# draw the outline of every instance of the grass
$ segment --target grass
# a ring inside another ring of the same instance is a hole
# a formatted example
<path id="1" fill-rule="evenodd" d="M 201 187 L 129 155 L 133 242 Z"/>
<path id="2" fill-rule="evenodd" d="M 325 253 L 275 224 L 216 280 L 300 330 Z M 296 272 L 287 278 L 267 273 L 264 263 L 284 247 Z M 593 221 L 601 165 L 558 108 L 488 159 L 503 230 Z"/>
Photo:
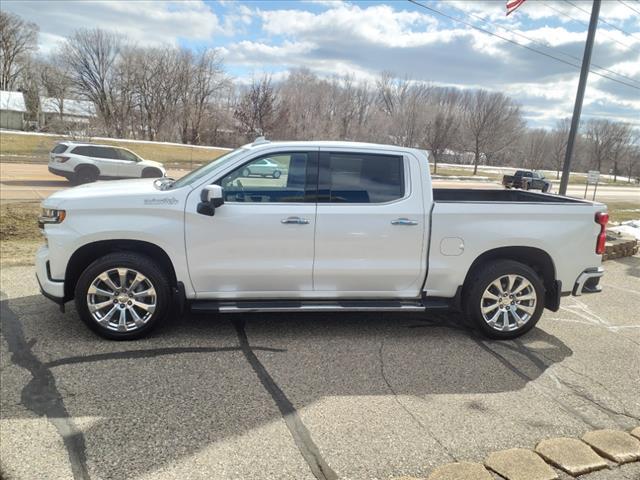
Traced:
<path id="1" fill-rule="evenodd" d="M 57 142 L 64 140 L 73 140 L 81 142 L 105 144 L 124 147 L 132 151 L 145 159 L 159 161 L 170 167 L 188 166 L 192 168 L 215 159 L 227 152 L 227 150 L 211 147 L 195 147 L 188 145 L 125 141 L 120 141 L 113 139 L 100 139 L 82 138 L 70 139 L 69 137 L 34 134 L 19 134 L 8 132 L 0 132 L 0 146 L 1 162 L 48 163 L 48 155 Z"/>
<path id="2" fill-rule="evenodd" d="M 610 222 L 622 222 L 632 220 L 640 219 L 640 205 L 638 202 L 624 201 L 611 201 L 606 203 L 610 217 Z"/>
<path id="3" fill-rule="evenodd" d="M 43 244 L 43 238 L 37 225 L 37 219 L 41 206 L 37 203 L 11 203 L 0 206 L 0 263 L 2 267 L 22 265 L 32 265 L 37 248 Z"/>
<path id="4" fill-rule="evenodd" d="M 448 166 L 442 166 L 438 165 L 436 174 L 444 176 L 460 176 L 473 177 L 472 168 L 459 168 Z M 502 183 L 503 174 L 491 171 L 486 171 L 480 166 L 476 176 L 481 177 L 487 177 L 491 180 Z M 578 184 L 585 185 L 586 176 L 575 173 L 571 173 L 569 177 L 569 184 L 575 185 Z M 615 182 L 606 178 L 600 177 L 600 184 L 623 186 L 632 186 L 633 184 L 625 180 L 618 180 Z M 544 174 L 546 179 L 559 184 L 560 180 L 556 178 L 556 173 L 545 171 Z M 504 174 L 511 175 L 515 172 L 516 168 L 503 167 Z M 431 166 L 431 172 L 433 175 L 433 166 Z"/>

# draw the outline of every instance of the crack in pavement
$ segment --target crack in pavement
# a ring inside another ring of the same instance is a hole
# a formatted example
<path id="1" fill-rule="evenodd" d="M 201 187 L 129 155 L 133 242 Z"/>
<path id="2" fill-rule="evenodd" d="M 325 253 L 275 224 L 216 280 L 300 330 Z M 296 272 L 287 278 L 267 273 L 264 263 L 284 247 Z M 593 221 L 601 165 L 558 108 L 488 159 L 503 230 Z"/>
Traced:
<path id="1" fill-rule="evenodd" d="M 233 352 L 242 352 L 241 347 L 173 347 L 152 349 L 109 352 L 91 355 L 70 357 L 53 360 L 44 364 L 47 367 L 95 362 L 118 359 L 152 358 L 167 355 L 174 355 L 186 353 L 210 353 Z M 286 350 L 267 347 L 262 347 L 251 347 L 255 350 L 266 351 L 277 353 L 286 352 Z"/>
<path id="2" fill-rule="evenodd" d="M 327 464 L 318 447 L 313 440 L 309 431 L 302 421 L 296 409 L 257 357 L 249 343 L 243 321 L 234 319 L 233 324 L 236 330 L 242 352 L 266 391 L 270 394 L 274 402 L 278 408 L 295 443 L 314 476 L 319 480 L 338 480 L 338 474 Z"/>
<path id="3" fill-rule="evenodd" d="M 458 458 L 444 445 L 440 439 L 436 437 L 434 433 L 416 417 L 412 411 L 402 402 L 400 400 L 397 393 L 386 376 L 385 371 L 385 367 L 383 358 L 384 338 L 380 341 L 380 346 L 378 352 L 381 376 L 388 388 L 392 393 L 395 401 L 414 421 L 418 425 L 437 443 L 450 458 L 457 462 Z"/>
<path id="4" fill-rule="evenodd" d="M 31 350 L 36 341 L 27 342 L 21 323 L 15 313 L 9 308 L 6 295 L 0 291 L 0 315 L 2 327 L 2 335 L 6 340 L 11 356 L 12 363 L 29 371 L 32 377 L 21 393 L 21 404 L 29 410 L 40 416 L 45 416 L 54 427 L 62 438 L 68 456 L 74 480 L 90 480 L 87 467 L 86 448 L 84 436 L 76 427 L 64 404 L 63 398 L 57 389 L 55 379 L 49 367 L 42 363 Z"/>

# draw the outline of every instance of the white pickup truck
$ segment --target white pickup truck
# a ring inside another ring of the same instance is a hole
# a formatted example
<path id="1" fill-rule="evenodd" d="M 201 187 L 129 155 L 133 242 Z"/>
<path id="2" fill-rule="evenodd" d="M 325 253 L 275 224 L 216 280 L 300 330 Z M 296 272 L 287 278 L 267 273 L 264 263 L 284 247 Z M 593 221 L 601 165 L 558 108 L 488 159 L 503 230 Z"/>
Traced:
<path id="1" fill-rule="evenodd" d="M 100 182 L 57 192 L 45 200 L 39 221 L 47 242 L 36 254 L 37 275 L 43 294 L 62 305 L 74 298 L 80 318 L 95 332 L 109 339 L 133 339 L 147 334 L 172 312 L 187 306 L 193 311 L 237 312 L 276 311 L 422 311 L 438 308 L 460 309 L 489 337 L 503 339 L 517 337 L 535 326 L 544 308 L 558 310 L 561 296 L 598 292 L 607 216 L 605 205 L 547 194 L 502 190 L 432 189 L 428 152 L 394 146 L 341 142 L 269 142 L 261 139 L 229 153 L 175 181 L 168 178 Z M 251 175 L 252 165 L 277 164 L 278 175 Z"/>

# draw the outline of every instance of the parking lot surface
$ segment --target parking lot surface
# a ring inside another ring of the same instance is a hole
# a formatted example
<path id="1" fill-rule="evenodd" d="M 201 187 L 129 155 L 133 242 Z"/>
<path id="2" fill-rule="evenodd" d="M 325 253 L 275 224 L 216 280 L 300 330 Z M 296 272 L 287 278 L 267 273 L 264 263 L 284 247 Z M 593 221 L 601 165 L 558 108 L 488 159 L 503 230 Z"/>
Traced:
<path id="1" fill-rule="evenodd" d="M 65 314 L 39 294 L 32 267 L 2 268 L 1 419 L 0 467 L 3 479 L 213 479 L 317 478 L 384 479 L 405 475 L 426 476 L 436 465 L 459 460 L 482 462 L 491 451 L 516 447 L 533 448 L 538 441 L 553 436 L 582 436 L 586 431 L 602 428 L 629 430 L 640 423 L 640 256 L 606 262 L 603 293 L 565 300 L 559 313 L 545 312 L 537 328 L 520 339 L 503 343 L 480 338 L 456 314 L 247 314 L 235 316 L 188 315 L 170 320 L 150 338 L 133 342 L 112 342 L 99 339 L 83 326 L 70 303 Z M 639 464 L 593 474 L 593 478 L 639 478 Z"/>

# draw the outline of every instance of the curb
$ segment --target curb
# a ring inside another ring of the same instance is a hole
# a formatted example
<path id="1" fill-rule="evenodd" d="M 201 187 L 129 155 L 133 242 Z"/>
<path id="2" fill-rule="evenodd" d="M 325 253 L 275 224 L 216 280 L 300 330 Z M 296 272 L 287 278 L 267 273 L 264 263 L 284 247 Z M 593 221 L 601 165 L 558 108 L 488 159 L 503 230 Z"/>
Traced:
<path id="1" fill-rule="evenodd" d="M 620 430 L 597 430 L 586 432 L 581 438 L 559 437 L 542 440 L 533 449 L 515 448 L 489 453 L 483 462 L 458 462 L 446 464 L 437 467 L 426 477 L 414 477 L 408 476 L 394 477 L 395 480 L 405 479 L 418 480 L 473 480 L 501 478 L 508 480 L 556 480 L 562 478 L 589 478 L 589 473 L 601 470 L 612 470 L 628 463 L 640 463 L 640 425 L 627 432 Z"/>

